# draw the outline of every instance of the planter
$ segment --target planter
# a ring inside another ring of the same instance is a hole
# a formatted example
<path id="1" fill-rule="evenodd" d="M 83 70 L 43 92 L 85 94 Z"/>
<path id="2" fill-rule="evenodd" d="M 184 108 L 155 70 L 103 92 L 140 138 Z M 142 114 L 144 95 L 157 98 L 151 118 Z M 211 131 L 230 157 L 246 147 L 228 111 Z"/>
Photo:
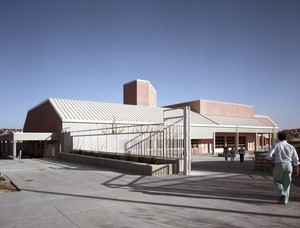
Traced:
<path id="1" fill-rule="evenodd" d="M 125 171 L 129 171 L 137 174 L 154 176 L 165 175 L 178 174 L 178 162 L 173 161 L 167 164 L 160 164 L 138 163 L 140 162 L 122 160 L 114 159 L 99 157 L 69 153 L 59 153 L 58 158 L 63 160 L 81 163 L 97 166 L 111 168 Z"/>

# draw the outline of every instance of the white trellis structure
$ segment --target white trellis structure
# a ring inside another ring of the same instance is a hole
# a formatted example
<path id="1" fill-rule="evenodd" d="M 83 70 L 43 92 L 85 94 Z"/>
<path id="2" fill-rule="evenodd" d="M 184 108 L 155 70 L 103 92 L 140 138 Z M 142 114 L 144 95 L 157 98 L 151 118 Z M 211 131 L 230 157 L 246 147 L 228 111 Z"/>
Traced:
<path id="1" fill-rule="evenodd" d="M 190 163 L 191 159 L 190 140 L 190 107 L 186 107 L 183 109 L 168 109 L 164 110 L 163 123 L 153 124 L 131 125 L 118 125 L 114 123 L 109 125 L 102 125 L 97 129 L 86 130 L 66 132 L 63 135 L 65 147 L 69 148 L 69 151 L 74 150 L 79 150 L 101 152 L 124 153 L 141 156 L 178 159 L 180 161 L 183 168 L 182 172 L 187 175 L 190 174 Z"/>

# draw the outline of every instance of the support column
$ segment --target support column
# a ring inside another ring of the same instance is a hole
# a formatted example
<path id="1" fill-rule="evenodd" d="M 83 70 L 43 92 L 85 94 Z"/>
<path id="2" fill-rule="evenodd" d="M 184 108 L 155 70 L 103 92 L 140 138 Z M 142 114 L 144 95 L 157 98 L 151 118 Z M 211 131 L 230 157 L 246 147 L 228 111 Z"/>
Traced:
<path id="1" fill-rule="evenodd" d="M 255 135 L 255 151 L 258 151 L 258 136 L 256 132 Z"/>
<path id="2" fill-rule="evenodd" d="M 272 147 L 275 143 L 275 135 L 276 134 L 272 133 L 271 145 Z"/>
<path id="3" fill-rule="evenodd" d="M 14 160 L 17 156 L 16 149 L 16 142 L 14 139 L 12 142 L 12 148 L 13 158 Z"/>
<path id="4" fill-rule="evenodd" d="M 216 139 L 215 141 L 216 135 L 215 137 L 215 132 L 213 132 L 213 137 L 212 150 L 212 155 L 216 154 L 215 153 L 215 143 Z"/>
<path id="5" fill-rule="evenodd" d="M 235 144 L 235 148 L 236 154 L 238 152 L 239 144 L 239 136 L 238 127 L 236 130 Z"/>
<path id="6" fill-rule="evenodd" d="M 190 175 L 191 171 L 191 151 L 190 144 L 191 146 L 190 132 L 190 107 L 188 106 L 184 108 L 184 167 L 183 174 L 186 175 Z"/>
<path id="7" fill-rule="evenodd" d="M 166 135 L 167 136 L 164 129 L 165 129 L 166 125 L 166 113 L 164 110 L 163 115 L 164 124 L 163 122 L 164 126 L 163 127 L 163 141 L 162 139 L 163 145 L 163 157 L 166 157 L 166 141 L 167 143 L 166 139 Z"/>

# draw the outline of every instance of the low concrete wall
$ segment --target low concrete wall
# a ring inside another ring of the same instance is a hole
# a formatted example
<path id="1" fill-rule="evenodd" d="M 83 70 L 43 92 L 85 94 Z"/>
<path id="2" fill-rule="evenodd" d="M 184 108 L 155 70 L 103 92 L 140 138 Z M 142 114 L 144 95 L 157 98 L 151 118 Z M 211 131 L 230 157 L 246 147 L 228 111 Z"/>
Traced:
<path id="1" fill-rule="evenodd" d="M 176 163 L 170 164 L 154 164 L 140 163 L 136 162 L 105 158 L 90 156 L 73 154 L 71 153 L 58 153 L 58 158 L 63 160 L 81 163 L 87 164 L 104 167 L 113 168 L 115 169 L 129 171 L 138 174 L 155 176 L 162 175 L 166 175 L 177 174 L 178 172 L 178 166 Z"/>

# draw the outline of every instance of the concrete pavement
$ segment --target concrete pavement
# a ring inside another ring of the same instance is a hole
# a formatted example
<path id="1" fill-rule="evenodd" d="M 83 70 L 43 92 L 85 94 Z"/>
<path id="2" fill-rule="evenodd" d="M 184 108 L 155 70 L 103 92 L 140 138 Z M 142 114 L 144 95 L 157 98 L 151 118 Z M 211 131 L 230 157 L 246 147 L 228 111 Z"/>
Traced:
<path id="1" fill-rule="evenodd" d="M 255 171 L 248 156 L 242 165 L 237 160 L 233 163 L 224 161 L 224 158 L 207 155 L 193 156 L 192 175 L 188 176 L 179 175 L 163 176 L 146 176 L 131 174 L 103 168 L 71 163 L 53 159 L 0 160 L 0 171 L 8 176 L 21 190 L 20 192 L 0 194 L 0 226 L 4 228 L 13 227 L 62 227 L 66 228 L 71 227 L 211 227 L 300 227 L 300 186 L 293 185 L 291 190 L 290 203 L 286 205 L 277 204 L 277 196 L 273 187 L 271 174 Z"/>

